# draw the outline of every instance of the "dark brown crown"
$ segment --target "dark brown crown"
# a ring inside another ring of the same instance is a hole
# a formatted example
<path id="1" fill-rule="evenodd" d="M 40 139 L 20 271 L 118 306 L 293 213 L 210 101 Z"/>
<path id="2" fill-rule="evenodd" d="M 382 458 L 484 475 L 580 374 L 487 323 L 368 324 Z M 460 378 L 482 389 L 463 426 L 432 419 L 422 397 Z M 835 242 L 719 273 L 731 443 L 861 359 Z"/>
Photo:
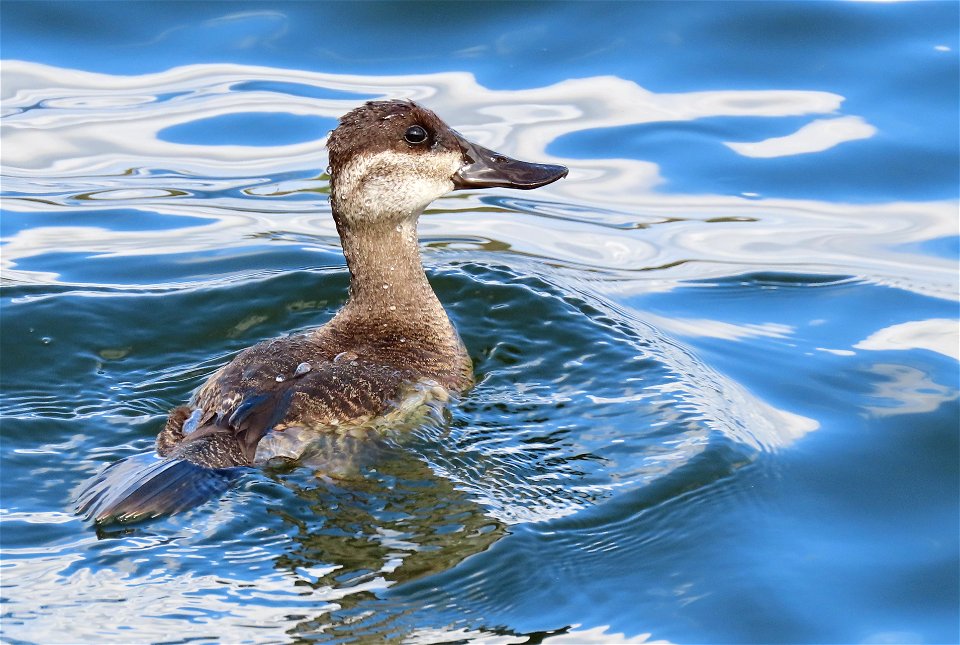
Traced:
<path id="1" fill-rule="evenodd" d="M 373 154 L 387 150 L 402 152 L 421 153 L 440 148 L 459 151 L 458 142 L 446 124 L 431 111 L 409 100 L 388 100 L 384 101 L 370 101 L 346 114 L 340 120 L 338 127 L 331 133 L 327 144 L 331 170 L 335 174 L 338 169 L 344 167 L 355 155 L 363 153 Z M 419 146 L 407 142 L 404 137 L 405 132 L 414 124 L 422 127 L 428 132 L 428 140 Z"/>

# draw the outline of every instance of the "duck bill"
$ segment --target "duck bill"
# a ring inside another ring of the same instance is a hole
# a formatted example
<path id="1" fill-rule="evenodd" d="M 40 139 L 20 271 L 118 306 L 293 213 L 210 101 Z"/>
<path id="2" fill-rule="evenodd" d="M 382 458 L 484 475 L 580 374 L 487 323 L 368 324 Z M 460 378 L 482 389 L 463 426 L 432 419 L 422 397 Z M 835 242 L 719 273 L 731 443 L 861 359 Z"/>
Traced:
<path id="1" fill-rule="evenodd" d="M 569 170 L 565 167 L 560 165 L 530 163 L 510 158 L 458 136 L 459 141 L 466 163 L 452 178 L 456 190 L 498 187 L 513 188 L 527 190 L 536 188 L 549 184 L 566 176 Z"/>

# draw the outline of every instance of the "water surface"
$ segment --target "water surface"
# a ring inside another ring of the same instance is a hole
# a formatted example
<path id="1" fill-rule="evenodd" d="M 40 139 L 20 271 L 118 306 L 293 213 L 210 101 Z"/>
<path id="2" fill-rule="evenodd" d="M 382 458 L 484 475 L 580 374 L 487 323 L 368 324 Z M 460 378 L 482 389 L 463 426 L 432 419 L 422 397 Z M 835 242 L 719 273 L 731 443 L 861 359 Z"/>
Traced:
<path id="1" fill-rule="evenodd" d="M 2 409 L 2 631 L 9 642 L 648 642 L 957 642 L 958 546 L 958 9 L 954 3 L 351 4 L 7 3 L 2 7 Z M 438 422 L 387 437 L 346 472 L 303 467 L 252 471 L 217 502 L 151 524 L 97 531 L 72 513 L 72 499 L 84 481 L 117 458 L 148 451 L 167 413 L 237 352 L 260 340 L 323 324 L 346 298 L 347 275 L 329 211 L 324 138 L 339 116 L 364 99 L 411 97 L 431 107 L 467 137 L 512 156 L 570 166 L 568 179 L 531 193 L 501 190 L 455 193 L 432 204 L 419 225 L 427 272 L 474 358 L 478 385 Z"/>

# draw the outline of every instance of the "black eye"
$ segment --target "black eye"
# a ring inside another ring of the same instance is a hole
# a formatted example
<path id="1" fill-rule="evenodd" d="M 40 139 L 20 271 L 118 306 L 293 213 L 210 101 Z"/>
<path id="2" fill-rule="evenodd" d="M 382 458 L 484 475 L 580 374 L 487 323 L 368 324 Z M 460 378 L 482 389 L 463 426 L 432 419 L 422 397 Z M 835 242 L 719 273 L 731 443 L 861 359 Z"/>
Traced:
<path id="1" fill-rule="evenodd" d="M 420 125 L 412 125 L 405 131 L 404 138 L 408 143 L 416 145 L 421 144 L 427 140 L 428 134 L 426 130 Z"/>

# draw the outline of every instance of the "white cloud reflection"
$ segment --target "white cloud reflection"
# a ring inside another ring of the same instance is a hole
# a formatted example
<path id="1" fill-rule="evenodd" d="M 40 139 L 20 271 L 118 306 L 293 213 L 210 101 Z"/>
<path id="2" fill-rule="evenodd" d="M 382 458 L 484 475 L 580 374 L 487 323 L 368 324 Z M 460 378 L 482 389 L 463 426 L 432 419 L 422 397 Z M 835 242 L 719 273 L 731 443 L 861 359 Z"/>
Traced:
<path id="1" fill-rule="evenodd" d="M 791 135 L 754 142 L 725 142 L 725 145 L 741 155 L 757 158 L 771 158 L 825 151 L 845 142 L 869 138 L 876 134 L 877 129 L 860 117 L 851 116 L 828 119 L 819 119 L 803 126 Z"/>
<path id="2" fill-rule="evenodd" d="M 332 74 L 229 64 L 184 66 L 158 73 L 135 76 L 119 76 L 64 69 L 22 61 L 6 61 L 3 70 L 5 115 L 3 134 L 7 145 L 3 165 L 13 174 L 40 173 L 79 174 L 147 166 L 167 167 L 174 160 L 179 168 L 231 174 L 270 173 L 315 166 L 324 153 L 322 140 L 283 146 L 201 146 L 204 155 L 196 159 L 196 146 L 161 141 L 156 134 L 172 126 L 227 114 L 254 111 L 338 117 L 358 102 L 350 99 L 316 99 L 264 91 L 231 92 L 232 85 L 259 80 L 283 81 L 366 95 L 398 97 L 423 101 L 484 145 L 497 146 L 517 155 L 543 158 L 545 145 L 570 132 L 654 122 L 683 121 L 716 116 L 778 117 L 832 112 L 839 108 L 843 97 L 828 92 L 775 90 L 727 91 L 654 94 L 629 81 L 610 76 L 568 80 L 547 87 L 522 90 L 490 90 L 478 84 L 472 74 L 463 72 L 372 77 Z M 181 100 L 155 102 L 154 96 L 185 92 Z M 46 109 L 15 113 L 17 109 L 42 103 Z"/>
<path id="3" fill-rule="evenodd" d="M 954 262 L 890 249 L 958 233 L 956 201 L 898 202 L 868 205 L 772 198 L 749 200 L 733 195 L 659 193 L 656 189 L 664 181 L 655 162 L 618 158 L 565 159 L 548 153 L 549 144 L 568 134 L 595 129 L 721 116 L 778 117 L 828 114 L 785 138 L 738 144 L 743 154 L 766 156 L 813 151 L 865 133 L 873 127 L 857 116 L 836 116 L 844 98 L 834 93 L 802 90 L 771 90 L 653 93 L 628 80 L 608 76 L 569 80 L 546 87 L 520 90 L 492 90 L 479 85 L 471 74 L 458 72 L 423 75 L 357 76 L 228 64 L 190 65 L 152 74 L 120 76 L 70 70 L 19 61 L 4 62 L 2 135 L 5 208 L 19 212 L 69 210 L 91 204 L 76 201 L 81 194 L 95 194 L 98 202 L 163 214 L 207 217 L 211 223 L 161 231 L 117 231 L 91 227 L 22 230 L 8 237 L 1 264 L 7 276 L 18 281 L 46 281 L 50 274 L 29 276 L 17 266 L 23 259 L 55 249 L 80 253 L 192 253 L 243 245 L 270 229 L 337 242 L 325 198 L 290 200 L 282 196 L 324 186 L 285 174 L 318 172 L 326 166 L 323 132 L 315 140 L 283 146 L 203 146 L 163 141 L 156 135 L 166 128 L 224 115 L 254 112 L 337 117 L 367 96 L 407 97 L 429 105 L 468 136 L 511 155 L 569 165 L 570 178 L 536 192 L 535 201 L 517 200 L 519 213 L 481 212 L 492 194 L 457 194 L 439 201 L 421 229 L 426 238 L 490 240 L 553 263 L 617 273 L 618 289 L 672 288 L 684 280 L 731 275 L 759 269 L 854 275 L 928 295 L 956 300 L 959 287 Z M 266 90 L 236 91 L 235 86 L 255 81 L 289 83 L 356 94 L 359 98 L 313 98 Z M 222 193 L 215 199 L 189 194 L 171 198 L 170 190 L 210 191 L 215 184 Z"/>
<path id="4" fill-rule="evenodd" d="M 871 366 L 869 372 L 881 378 L 873 387 L 871 397 L 877 405 L 866 406 L 866 410 L 874 417 L 885 417 L 908 414 L 924 414 L 933 412 L 945 403 L 956 400 L 960 394 L 955 388 L 939 384 L 925 371 L 906 365 L 879 363 Z"/>
<path id="5" fill-rule="evenodd" d="M 928 319 L 908 322 L 894 325 L 879 330 L 853 346 L 859 349 L 874 350 L 901 350 L 924 349 L 938 353 L 951 358 L 960 360 L 960 323 L 953 319 Z"/>

